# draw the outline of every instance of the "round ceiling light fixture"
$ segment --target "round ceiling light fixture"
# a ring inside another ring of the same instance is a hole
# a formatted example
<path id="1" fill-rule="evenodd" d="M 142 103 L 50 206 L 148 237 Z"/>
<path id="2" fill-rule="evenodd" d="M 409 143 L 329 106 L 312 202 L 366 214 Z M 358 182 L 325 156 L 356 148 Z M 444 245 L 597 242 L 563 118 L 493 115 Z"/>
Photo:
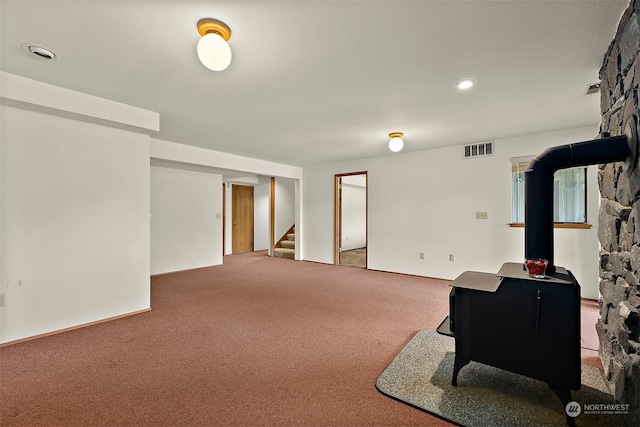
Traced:
<path id="1" fill-rule="evenodd" d="M 393 152 L 397 152 L 401 151 L 404 145 L 404 141 L 400 138 L 404 137 L 402 132 L 394 132 L 389 134 L 390 139 L 389 144 L 389 149 Z"/>
<path id="2" fill-rule="evenodd" d="M 205 67 L 214 71 L 221 71 L 226 69 L 230 64 L 232 57 L 231 49 L 227 42 L 231 36 L 231 31 L 227 25 L 219 21 L 207 18 L 199 21 L 197 27 L 199 33 L 202 37 L 197 44 L 197 54 L 200 60 Z"/>
<path id="3" fill-rule="evenodd" d="M 41 59 L 51 60 L 55 60 L 59 59 L 59 55 L 49 49 L 40 46 L 34 45 L 27 43 L 20 45 L 26 52 L 33 56 L 37 57 Z"/>
<path id="4" fill-rule="evenodd" d="M 470 88 L 474 86 L 477 82 L 477 79 L 473 78 L 466 78 L 464 79 L 459 80 L 453 85 L 457 88 L 461 90 L 465 90 Z"/>

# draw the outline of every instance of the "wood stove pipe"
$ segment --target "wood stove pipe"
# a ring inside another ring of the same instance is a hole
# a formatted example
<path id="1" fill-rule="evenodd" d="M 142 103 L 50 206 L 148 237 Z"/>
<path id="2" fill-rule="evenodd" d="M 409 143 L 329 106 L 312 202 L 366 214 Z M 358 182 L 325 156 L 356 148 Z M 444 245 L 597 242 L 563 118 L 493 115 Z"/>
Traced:
<path id="1" fill-rule="evenodd" d="M 637 163 L 637 122 L 634 115 L 625 122 L 625 135 L 610 137 L 548 148 L 531 160 L 525 173 L 525 259 L 542 258 L 548 260 L 547 274 L 555 274 L 553 235 L 554 228 L 553 213 L 553 201 L 554 195 L 553 176 L 556 171 L 564 168 L 584 166 L 620 161 L 625 161 L 623 168 L 630 175 Z"/>

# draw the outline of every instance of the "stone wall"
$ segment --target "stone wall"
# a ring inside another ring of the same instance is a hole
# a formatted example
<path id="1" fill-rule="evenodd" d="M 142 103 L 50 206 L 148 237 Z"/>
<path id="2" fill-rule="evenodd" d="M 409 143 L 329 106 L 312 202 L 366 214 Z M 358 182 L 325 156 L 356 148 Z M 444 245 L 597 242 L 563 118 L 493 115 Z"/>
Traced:
<path id="1" fill-rule="evenodd" d="M 602 248 L 600 256 L 600 318 L 596 326 L 599 338 L 599 355 L 604 367 L 605 375 L 617 402 L 630 405 L 630 412 L 625 417 L 628 425 L 640 425 L 640 207 L 640 166 L 636 167 L 631 174 L 624 172 L 622 163 L 612 163 L 599 166 L 598 181 L 601 194 L 601 203 L 598 222 L 598 233 Z M 610 45 L 600 71 L 601 85 L 601 107 L 602 115 L 601 132 L 612 136 L 624 134 L 625 118 L 632 116 L 638 117 L 638 89 L 640 82 L 640 0 L 632 0 L 620 21 L 615 38 Z"/>

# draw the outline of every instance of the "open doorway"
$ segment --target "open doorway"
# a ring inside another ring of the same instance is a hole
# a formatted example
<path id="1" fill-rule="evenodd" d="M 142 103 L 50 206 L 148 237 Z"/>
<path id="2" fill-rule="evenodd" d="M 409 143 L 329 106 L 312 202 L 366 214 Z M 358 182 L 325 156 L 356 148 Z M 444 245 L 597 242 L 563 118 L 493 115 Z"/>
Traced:
<path id="1" fill-rule="evenodd" d="M 289 230 L 293 228 L 298 210 L 297 205 L 298 197 L 296 193 L 297 180 L 292 178 L 272 177 L 260 175 L 248 177 L 232 177 L 223 184 L 223 217 L 224 239 L 223 246 L 225 255 L 240 253 L 264 251 L 270 256 L 274 254 L 274 244 L 283 236 L 288 237 Z M 292 246 L 294 254 L 290 257 L 295 260 L 295 246 Z"/>
<path id="2" fill-rule="evenodd" d="M 335 200 L 334 243 L 335 251 L 334 264 L 363 268 L 367 268 L 367 192 L 367 185 L 368 175 L 366 171 L 335 175 Z"/>

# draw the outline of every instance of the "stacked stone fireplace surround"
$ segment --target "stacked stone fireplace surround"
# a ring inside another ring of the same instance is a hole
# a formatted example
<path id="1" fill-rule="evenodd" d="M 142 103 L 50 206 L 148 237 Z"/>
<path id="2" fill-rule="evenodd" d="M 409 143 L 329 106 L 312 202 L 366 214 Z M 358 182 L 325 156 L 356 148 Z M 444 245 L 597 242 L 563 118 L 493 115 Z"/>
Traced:
<path id="1" fill-rule="evenodd" d="M 598 222 L 598 234 L 601 245 L 600 262 L 600 317 L 596 326 L 599 339 L 599 355 L 603 365 L 605 376 L 617 402 L 629 405 L 629 413 L 624 417 L 629 426 L 640 426 L 640 189 L 640 165 L 629 175 L 623 171 L 623 163 L 610 163 L 599 166 L 598 178 L 601 200 Z M 623 121 L 630 115 L 640 116 L 638 105 L 640 78 L 640 62 L 638 54 L 640 50 L 640 0 L 632 0 L 621 19 L 616 34 L 607 51 L 600 71 L 602 120 L 600 131 L 614 136 L 624 134 Z"/>

